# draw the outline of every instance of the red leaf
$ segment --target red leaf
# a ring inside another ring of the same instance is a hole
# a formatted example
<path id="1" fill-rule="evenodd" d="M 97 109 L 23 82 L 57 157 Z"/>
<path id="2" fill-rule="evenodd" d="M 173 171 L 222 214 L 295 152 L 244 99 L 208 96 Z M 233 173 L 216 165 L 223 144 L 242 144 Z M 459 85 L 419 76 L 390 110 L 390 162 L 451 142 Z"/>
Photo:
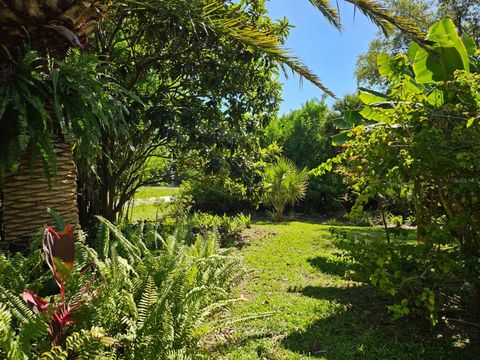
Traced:
<path id="1" fill-rule="evenodd" d="M 48 307 L 48 303 L 41 297 L 37 295 L 33 292 L 29 290 L 25 291 L 21 294 L 21 295 L 24 301 L 31 307 L 35 314 L 44 313 L 45 313 Z"/>

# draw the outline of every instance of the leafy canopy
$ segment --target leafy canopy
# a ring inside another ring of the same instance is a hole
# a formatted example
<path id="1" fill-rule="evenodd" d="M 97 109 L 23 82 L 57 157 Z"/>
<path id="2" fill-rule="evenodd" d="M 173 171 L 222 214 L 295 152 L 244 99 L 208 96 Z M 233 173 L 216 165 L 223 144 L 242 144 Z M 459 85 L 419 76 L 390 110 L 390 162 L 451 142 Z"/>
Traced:
<path id="1" fill-rule="evenodd" d="M 364 105 L 362 111 L 348 112 L 341 122 L 345 151 L 336 158 L 323 165 L 323 170 L 330 168 L 336 163 L 340 165 L 338 170 L 346 176 L 351 187 L 358 195 L 353 212 L 360 213 L 369 201 L 378 197 L 410 198 L 413 202 L 418 241 L 426 247 L 416 254 L 425 267 L 414 277 L 389 272 L 393 266 L 380 264 L 375 271 L 376 281 L 387 292 L 404 295 L 406 300 L 394 309 L 405 315 L 404 307 L 411 307 L 426 314 L 434 324 L 437 320 L 437 311 L 451 300 L 452 293 L 459 297 L 460 287 L 448 287 L 454 277 L 460 285 L 464 280 L 479 288 L 480 220 L 478 190 L 480 174 L 477 164 L 480 160 L 478 146 L 480 139 L 480 84 L 479 51 L 471 37 L 458 35 L 452 20 L 444 19 L 431 26 L 427 39 L 434 43 L 425 49 L 412 42 L 407 54 L 378 56 L 379 73 L 387 78 L 389 87 L 385 94 L 366 89 L 360 89 L 359 97 Z"/>

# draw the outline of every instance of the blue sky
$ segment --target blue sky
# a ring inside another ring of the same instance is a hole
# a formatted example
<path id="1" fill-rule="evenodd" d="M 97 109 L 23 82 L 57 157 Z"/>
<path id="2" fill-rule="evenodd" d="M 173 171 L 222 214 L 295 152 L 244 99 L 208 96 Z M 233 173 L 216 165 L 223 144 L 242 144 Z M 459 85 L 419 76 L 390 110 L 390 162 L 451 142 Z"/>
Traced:
<path id="1" fill-rule="evenodd" d="M 323 17 L 321 13 L 312 6 L 308 0 L 271 0 L 266 4 L 271 18 L 276 19 L 287 17 L 291 25 L 296 26 L 292 29 L 285 46 L 292 50 L 293 54 L 297 56 L 315 73 L 319 76 L 325 86 L 334 92 L 338 97 L 356 91 L 356 81 L 354 75 L 355 65 L 357 56 L 367 50 L 370 42 L 377 31 L 376 27 L 357 11 L 354 19 L 354 9 L 352 5 L 339 0 L 341 18 L 343 25 L 343 29 L 341 33 L 333 28 Z M 290 110 L 299 108 L 305 101 L 314 97 L 320 98 L 323 92 L 306 81 L 301 86 L 298 77 L 293 75 L 289 71 L 287 80 L 282 74 L 281 79 L 283 86 L 283 102 L 280 109 L 280 114 L 286 113 Z M 336 5 L 335 1 L 330 0 L 332 4 Z M 328 100 L 329 104 L 334 100 Z"/>

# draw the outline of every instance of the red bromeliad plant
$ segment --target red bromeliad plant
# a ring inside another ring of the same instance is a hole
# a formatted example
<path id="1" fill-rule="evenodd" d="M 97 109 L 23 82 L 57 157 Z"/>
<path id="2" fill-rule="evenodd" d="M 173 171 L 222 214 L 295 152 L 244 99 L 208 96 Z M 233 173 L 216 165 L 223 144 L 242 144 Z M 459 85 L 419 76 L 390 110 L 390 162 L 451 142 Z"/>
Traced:
<path id="1" fill-rule="evenodd" d="M 68 302 L 65 297 L 65 283 L 71 269 L 73 268 L 75 253 L 74 235 L 72 226 L 68 223 L 65 227 L 62 233 L 58 234 L 53 228 L 47 227 L 44 232 L 43 245 L 42 247 L 47 265 L 52 273 L 59 288 L 60 301 L 56 302 L 51 301 L 50 303 L 30 290 L 24 291 L 21 295 L 25 302 L 31 307 L 35 314 L 51 314 L 49 321 L 49 333 L 51 337 L 53 345 L 58 345 L 62 341 L 64 330 L 68 325 L 76 322 L 71 313 L 82 305 L 80 301 L 76 296 Z M 88 293 L 89 283 L 81 290 L 82 295 Z"/>

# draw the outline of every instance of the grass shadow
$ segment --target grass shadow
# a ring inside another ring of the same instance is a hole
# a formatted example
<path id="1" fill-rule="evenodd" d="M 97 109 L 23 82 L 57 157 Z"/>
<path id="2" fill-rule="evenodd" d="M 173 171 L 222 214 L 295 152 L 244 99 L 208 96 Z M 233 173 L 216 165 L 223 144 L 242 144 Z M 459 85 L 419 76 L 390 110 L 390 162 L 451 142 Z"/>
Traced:
<path id="1" fill-rule="evenodd" d="M 329 257 L 317 256 L 318 257 L 307 259 L 308 263 L 315 268 L 324 273 L 334 275 L 343 276 L 348 266 L 348 262 L 340 259 L 333 259 Z"/>
<path id="2" fill-rule="evenodd" d="M 422 319 L 405 318 L 394 321 L 387 312 L 386 307 L 389 301 L 370 286 L 364 285 L 343 288 L 335 287 L 318 287 L 310 286 L 302 288 L 298 292 L 304 296 L 335 304 L 335 312 L 326 314 L 319 311 L 319 318 L 306 329 L 290 333 L 282 342 L 283 347 L 304 356 L 322 357 L 332 359 L 478 359 L 480 344 L 478 340 L 478 330 L 464 327 L 449 327 L 442 323 L 433 329 Z"/>

